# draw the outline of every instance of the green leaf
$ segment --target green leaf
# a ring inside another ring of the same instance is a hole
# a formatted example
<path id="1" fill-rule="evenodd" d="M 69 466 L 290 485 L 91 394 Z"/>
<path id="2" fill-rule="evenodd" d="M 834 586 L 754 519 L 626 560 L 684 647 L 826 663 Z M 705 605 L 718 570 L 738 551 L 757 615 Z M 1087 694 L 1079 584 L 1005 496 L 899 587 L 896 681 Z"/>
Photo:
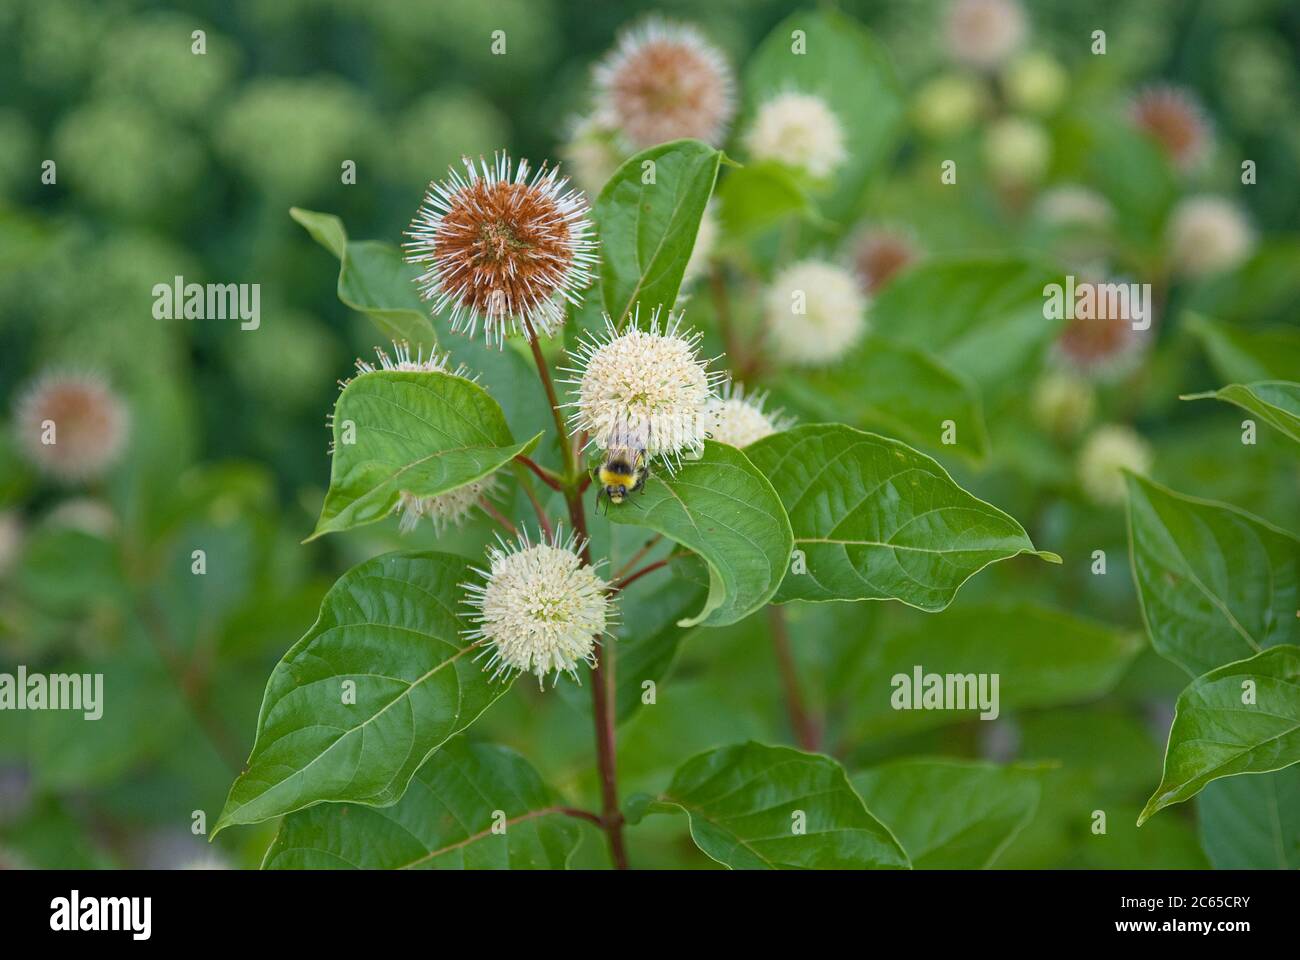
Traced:
<path id="1" fill-rule="evenodd" d="M 924 615 L 900 608 L 898 620 L 871 636 L 844 683 L 845 725 L 848 736 L 869 738 L 967 721 L 980 715 L 978 704 L 963 710 L 916 709 L 916 691 L 912 689 L 912 709 L 895 709 L 893 699 L 903 686 L 900 677 L 913 682 L 917 666 L 926 674 L 987 677 L 986 692 L 991 694 L 993 677 L 997 677 L 997 709 L 1000 714 L 1030 708 L 1050 707 L 1097 698 L 1115 685 L 1142 645 L 1140 635 L 1079 618 L 1063 611 L 1022 601 L 991 604 L 962 604 L 940 613 Z"/>
<path id="2" fill-rule="evenodd" d="M 896 836 L 916 869 L 988 869 L 1031 818 L 1040 802 L 1042 767 L 1000 766 L 990 763 L 953 759 L 903 759 L 855 774 L 851 780 L 868 808 L 885 823 Z"/>
<path id="3" fill-rule="evenodd" d="M 719 218 L 723 234 L 732 239 L 743 239 L 764 230 L 791 214 L 811 214 L 812 207 L 800 184 L 785 169 L 767 164 L 756 164 L 728 171 L 718 188 Z"/>
<path id="4" fill-rule="evenodd" d="M 620 506 L 611 506 L 608 515 L 610 522 L 643 526 L 659 532 L 700 555 L 708 566 L 711 588 L 703 608 L 693 617 L 679 621 L 679 626 L 718 626 L 736 622 L 766 604 L 778 590 L 791 552 L 791 529 L 783 506 L 768 480 L 739 449 L 709 441 L 701 459 L 683 462 L 674 474 L 662 471 L 649 477 L 644 491 Z"/>
<path id="5" fill-rule="evenodd" d="M 762 103 L 773 96 L 792 89 L 824 98 L 843 129 L 846 160 L 835 172 L 823 208 L 829 217 L 846 224 L 857 217 L 869 178 L 889 159 L 903 124 L 904 98 L 883 46 L 858 22 L 832 10 L 795 12 L 772 30 L 754 53 L 744 72 L 745 110 L 739 127 L 745 129 Z M 807 51 L 799 54 L 791 49 L 794 30 L 803 31 Z"/>
<path id="6" fill-rule="evenodd" d="M 1216 391 L 1182 396 L 1183 401 L 1212 398 L 1232 403 L 1261 418 L 1294 441 L 1300 443 L 1300 384 L 1284 381 L 1262 381 L 1248 384 L 1231 384 Z"/>
<path id="7" fill-rule="evenodd" d="M 990 447 L 979 396 L 972 386 L 925 351 L 871 335 L 833 367 L 800 375 L 785 375 L 776 387 L 777 398 L 815 412 L 817 418 L 867 428 L 875 428 L 905 440 L 960 455 L 972 463 L 983 463 Z M 954 422 L 956 443 L 944 446 L 941 441 L 947 420 Z"/>
<path id="8" fill-rule="evenodd" d="M 838 763 L 829 757 L 750 742 L 701 753 L 678 768 L 668 789 L 647 806 L 648 812 L 686 812 L 693 841 L 708 857 L 733 869 L 841 869 L 908 868 L 908 857 L 891 833 L 866 808 Z"/>
<path id="9" fill-rule="evenodd" d="M 388 341 L 409 343 L 413 349 L 431 350 L 435 345 L 448 352 L 455 364 L 464 364 L 490 388 L 516 433 L 526 437 L 548 428 L 550 417 L 541 388 L 530 362 L 513 350 L 489 347 L 483 339 L 456 335 L 436 336 L 428 305 L 419 300 L 417 282 L 419 269 L 404 262 L 397 246 L 376 241 L 349 241 L 342 220 L 332 215 L 294 208 L 289 212 L 317 241 L 339 259 L 338 297 L 345 305 L 369 317 Z"/>
<path id="10" fill-rule="evenodd" d="M 706 587 L 676 576 L 643 590 L 635 588 L 621 595 L 619 600 L 620 622 L 614 627 L 617 663 L 615 674 L 615 694 L 616 714 L 619 724 L 630 719 L 642 706 L 643 684 L 648 679 L 661 684 L 676 657 L 681 643 L 692 631 L 677 623 L 699 608 L 706 598 Z M 583 702 L 589 704 L 591 698 L 585 697 Z"/>
<path id="11" fill-rule="evenodd" d="M 1215 869 L 1300 869 L 1300 766 L 1294 765 L 1271 773 L 1225 778 L 1208 783 L 1197 799 L 1202 845 Z"/>
<path id="12" fill-rule="evenodd" d="M 350 241 L 341 219 L 334 215 L 291 207 L 290 216 L 305 228 L 312 237 L 340 261 L 337 290 L 339 301 L 372 319 L 389 340 L 409 342 L 414 348 L 432 348 L 437 342 L 429 314 L 420 301 L 414 281 L 415 272 L 404 263 L 396 247 L 375 241 Z"/>
<path id="13" fill-rule="evenodd" d="M 1113 205 L 1118 217 L 1118 229 L 1130 244 L 1139 244 L 1144 248 L 1159 243 L 1169 209 L 1178 194 L 1177 178 L 1159 145 L 1151 138 L 1134 131 L 1127 125 L 1106 124 L 1096 129 L 1092 141 L 1082 148 L 1091 178 Z"/>
<path id="14" fill-rule="evenodd" d="M 1036 550 L 1021 526 L 1011 517 L 960 488 L 939 463 L 902 443 L 839 424 L 808 424 L 760 440 L 745 451 L 759 471 L 771 481 L 790 516 L 795 548 L 804 552 L 806 573 L 796 565 L 782 583 L 775 601 L 896 599 L 926 611 L 946 608 L 965 581 L 991 563 L 1027 552 L 1058 563 L 1056 555 Z"/>
<path id="15" fill-rule="evenodd" d="M 1297 640 L 1300 597 L 1300 539 L 1230 505 L 1184 496 L 1147 479 L 1129 475 L 1128 518 L 1131 565 L 1144 620 L 1155 650 L 1194 676 L 1221 665 L 1250 656 L 1275 644 Z"/>
<path id="16" fill-rule="evenodd" d="M 511 685 L 492 681 L 473 660 L 474 646 L 460 633 L 465 625 L 458 612 L 470 566 L 464 559 L 431 552 L 392 553 L 362 563 L 344 575 L 325 596 L 317 622 L 284 656 L 270 675 L 259 716 L 256 739 L 244 772 L 236 779 L 212 835 L 232 824 L 254 823 L 327 801 L 387 806 L 400 799 L 413 774 L 448 739 L 468 726 Z M 354 691 L 355 702 L 344 702 L 347 691 Z"/>
<path id="17" fill-rule="evenodd" d="M 437 372 L 377 371 L 357 376 L 342 390 L 336 405 L 333 423 L 334 448 L 330 484 L 315 531 L 309 539 L 381 520 L 395 509 L 403 492 L 422 497 L 444 493 L 486 476 L 535 446 L 541 434 L 523 443 L 514 442 L 500 407 L 483 388 L 461 377 Z"/>
<path id="18" fill-rule="evenodd" d="M 1063 281 L 1059 273 L 1039 264 L 1015 257 L 934 258 L 906 272 L 888 285 L 872 306 L 871 317 L 875 332 L 930 352 L 955 372 L 969 378 L 986 391 L 1001 388 L 1031 367 L 1054 337 L 1064 321 L 1044 318 L 1044 286 Z"/>
<path id="19" fill-rule="evenodd" d="M 637 153 L 622 164 L 601 192 L 592 211 L 601 240 L 601 285 L 605 310 L 620 328 L 639 303 L 648 311 L 662 305 L 666 310 L 673 307 L 694 244 L 699 224 L 711 194 L 723 154 L 697 140 L 677 140 Z M 649 178 L 645 163 L 653 162 L 653 182 L 643 182 Z"/>
<path id="20" fill-rule="evenodd" d="M 417 772 L 402 800 L 391 806 L 379 808 L 348 804 L 324 804 L 286 816 L 263 862 L 263 869 L 564 869 L 580 840 L 576 822 L 560 812 L 558 799 L 527 761 L 508 748 L 457 738 L 447 743 Z M 492 830 L 503 813 L 505 833 Z"/>
<path id="21" fill-rule="evenodd" d="M 1139 826 L 1159 810 L 1191 798 L 1213 780 L 1239 774 L 1259 774 L 1282 769 L 1300 761 L 1300 646 L 1276 646 L 1245 660 L 1227 664 L 1196 678 L 1178 697 L 1166 752 L 1162 781 L 1137 820 Z"/>
<path id="22" fill-rule="evenodd" d="M 1201 341 L 1214 367 L 1224 379 L 1241 383 L 1292 378 L 1300 367 L 1300 332 L 1293 327 L 1244 328 L 1215 321 L 1200 315 L 1188 313 L 1185 322 L 1189 331 Z"/>

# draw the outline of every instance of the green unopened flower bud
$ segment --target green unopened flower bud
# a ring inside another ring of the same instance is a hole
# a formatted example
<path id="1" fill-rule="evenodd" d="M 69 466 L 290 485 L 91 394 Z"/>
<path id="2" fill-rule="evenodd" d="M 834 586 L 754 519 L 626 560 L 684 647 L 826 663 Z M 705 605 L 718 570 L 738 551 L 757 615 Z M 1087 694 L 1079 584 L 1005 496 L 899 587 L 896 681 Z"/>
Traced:
<path id="1" fill-rule="evenodd" d="M 1017 108 L 1039 115 L 1050 114 L 1060 106 L 1066 94 L 1068 83 L 1066 72 L 1054 58 L 1042 52 L 1035 52 L 1022 55 L 1012 62 L 1003 74 L 1003 82 L 1009 100 Z"/>
<path id="2" fill-rule="evenodd" d="M 946 74 L 935 78 L 923 86 L 916 96 L 913 107 L 914 120 L 921 131 L 934 138 L 943 138 L 956 135 L 967 129 L 981 113 L 985 103 L 984 91 L 973 78 L 960 74 Z"/>
<path id="3" fill-rule="evenodd" d="M 1096 404 L 1095 390 L 1089 382 L 1066 371 L 1051 371 L 1043 375 L 1035 386 L 1033 397 L 1033 413 L 1036 421 L 1047 431 L 1057 437 L 1068 438 L 1078 434 L 1093 416 Z"/>
<path id="4" fill-rule="evenodd" d="M 1016 185 L 1037 183 L 1045 175 L 1051 156 L 1051 143 L 1045 131 L 1037 123 L 1014 117 L 1008 117 L 998 121 L 987 130 L 984 145 L 984 156 L 991 172 L 1001 183 Z"/>

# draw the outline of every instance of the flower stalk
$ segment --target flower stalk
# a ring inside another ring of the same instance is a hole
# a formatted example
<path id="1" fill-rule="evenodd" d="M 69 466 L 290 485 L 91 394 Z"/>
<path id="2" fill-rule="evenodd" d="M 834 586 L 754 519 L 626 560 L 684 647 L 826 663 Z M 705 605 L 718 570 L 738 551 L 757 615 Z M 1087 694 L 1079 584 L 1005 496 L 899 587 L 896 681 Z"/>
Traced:
<path id="1" fill-rule="evenodd" d="M 623 819 L 618 800 L 616 764 L 616 720 L 613 707 L 613 672 L 609 659 L 611 649 L 607 646 L 591 671 L 591 682 L 597 762 L 602 801 L 599 824 L 605 832 L 612 862 L 617 869 L 628 869 L 628 864 L 623 835 Z M 577 451 L 569 435 L 551 374 L 537 338 L 531 338 L 530 348 L 556 424 L 557 436 L 565 462 L 561 491 L 564 495 L 572 527 L 582 544 L 580 554 L 585 564 L 592 564 L 586 519 L 583 507 L 581 478 Z"/>

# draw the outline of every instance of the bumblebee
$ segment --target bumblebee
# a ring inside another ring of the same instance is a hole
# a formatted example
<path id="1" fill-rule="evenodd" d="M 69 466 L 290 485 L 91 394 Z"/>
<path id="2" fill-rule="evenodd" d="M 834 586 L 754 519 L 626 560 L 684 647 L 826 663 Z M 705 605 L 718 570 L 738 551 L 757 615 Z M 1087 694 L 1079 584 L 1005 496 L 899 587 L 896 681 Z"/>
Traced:
<path id="1" fill-rule="evenodd" d="M 604 460 L 596 472 L 600 485 L 597 497 L 598 506 L 602 499 L 617 505 L 624 503 L 628 495 L 643 490 L 649 473 L 645 449 L 623 446 L 615 446 L 608 449 Z"/>

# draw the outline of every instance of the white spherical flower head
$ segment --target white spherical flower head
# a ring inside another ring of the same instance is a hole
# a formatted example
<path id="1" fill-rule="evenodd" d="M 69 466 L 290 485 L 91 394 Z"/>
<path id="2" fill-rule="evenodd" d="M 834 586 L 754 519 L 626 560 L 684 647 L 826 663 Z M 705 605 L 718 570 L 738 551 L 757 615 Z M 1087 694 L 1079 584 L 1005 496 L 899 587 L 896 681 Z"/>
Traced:
<path id="1" fill-rule="evenodd" d="M 846 157 L 843 128 L 839 120 L 825 100 L 817 96 L 796 92 L 786 92 L 774 96 L 761 105 L 753 124 L 745 139 L 745 144 L 753 160 L 775 162 L 804 172 L 816 179 L 824 179 L 842 164 Z"/>
<path id="2" fill-rule="evenodd" d="M 1093 190 L 1077 184 L 1063 184 L 1044 191 L 1035 204 L 1035 213 L 1044 222 L 1055 227 L 1101 229 L 1107 227 L 1114 219 L 1113 207 L 1105 197 Z"/>
<path id="3" fill-rule="evenodd" d="M 83 372 L 50 372 L 41 376 L 17 398 L 14 418 L 19 448 L 38 469 L 61 482 L 74 483 L 99 477 L 117 460 L 124 448 L 129 426 L 129 414 L 121 399 L 99 375 Z"/>
<path id="4" fill-rule="evenodd" d="M 837 360 L 862 337 L 867 327 L 865 316 L 867 303 L 852 273 L 838 266 L 821 260 L 806 260 L 787 267 L 776 276 L 766 295 L 765 314 L 769 337 L 777 359 L 788 364 L 804 366 L 827 365 Z"/>
<path id="5" fill-rule="evenodd" d="M 980 68 L 991 68 L 1000 65 L 1019 47 L 1026 34 L 1026 24 L 1022 7 L 1014 0 L 955 0 L 949 7 L 945 27 L 946 44 L 951 57 L 958 62 Z"/>
<path id="6" fill-rule="evenodd" d="M 725 57 L 692 26 L 652 18 L 621 34 L 615 49 L 595 68 L 599 114 L 612 118 L 635 150 L 678 138 L 697 138 L 717 147 L 721 143 L 734 111 L 734 81 Z"/>
<path id="7" fill-rule="evenodd" d="M 449 309 L 452 328 L 474 334 L 481 320 L 487 341 L 501 346 L 506 335 L 520 330 L 529 339 L 550 332 L 562 323 L 565 303 L 580 303 L 578 292 L 589 284 L 595 259 L 595 239 L 586 201 L 581 191 L 569 189 L 556 168 L 541 167 L 532 177 L 526 160 L 515 167 L 509 157 L 499 152 L 493 164 L 465 159 L 465 175 L 453 170 L 446 181 L 431 183 L 407 234 L 406 259 L 424 269 L 418 280 L 422 298 L 432 302 L 434 315 Z"/>
<path id="8" fill-rule="evenodd" d="M 1144 475 L 1150 468 L 1153 457 L 1150 447 L 1144 439 L 1129 427 L 1111 424 L 1099 427 L 1089 437 L 1079 455 L 1078 474 L 1080 485 L 1087 496 L 1099 505 L 1110 505 L 1122 502 L 1126 492 L 1125 470 Z"/>
<path id="9" fill-rule="evenodd" d="M 498 490 L 496 477 L 489 476 L 434 496 L 418 496 L 404 490 L 400 492 L 400 498 L 395 511 L 400 514 L 399 531 L 404 534 L 413 531 L 423 517 L 428 517 L 439 536 L 451 527 L 460 526 L 484 497 L 491 498 Z"/>
<path id="10" fill-rule="evenodd" d="M 1228 201 L 1215 196 L 1193 196 L 1180 201 L 1171 215 L 1168 231 L 1170 256 L 1175 267 L 1185 275 L 1197 277 L 1229 270 L 1239 265 L 1250 255 L 1254 246 L 1254 233 L 1239 208 Z"/>
<path id="11" fill-rule="evenodd" d="M 477 570 L 484 582 L 464 584 L 468 594 L 464 602 L 475 610 L 470 619 L 477 625 L 466 634 L 482 646 L 492 678 L 520 673 L 534 673 L 541 687 L 547 673 L 567 673 L 577 681 L 577 665 L 583 662 L 595 667 L 597 638 L 605 634 L 614 614 L 608 592 L 609 586 L 580 555 L 585 545 L 572 533 L 566 538 L 558 530 L 555 536 L 532 545 L 525 531 L 515 542 L 500 541 L 488 550 L 489 570 Z"/>
<path id="12" fill-rule="evenodd" d="M 577 388 L 577 399 L 567 405 L 573 409 L 569 419 L 573 433 L 587 432 L 589 444 L 605 450 L 612 445 L 644 448 L 649 459 L 662 458 L 670 468 L 684 455 L 699 455 L 710 426 L 709 404 L 725 374 L 707 369 L 709 361 L 699 358 L 701 333 L 680 331 L 680 317 L 669 316 L 667 326 L 660 328 L 660 310 L 656 310 L 647 329 L 639 326 L 639 311 L 619 333 L 607 316 L 604 336 L 585 338 L 571 356 L 576 366 L 565 369 L 573 376 L 565 382 Z"/>
<path id="13" fill-rule="evenodd" d="M 441 354 L 431 350 L 427 357 L 421 348 L 413 355 L 407 342 L 394 342 L 392 356 L 380 348 L 376 348 L 378 365 L 358 358 L 355 363 L 357 376 L 382 371 L 421 372 L 438 372 L 476 381 L 477 377 L 469 377 L 468 368 L 463 364 L 452 366 L 450 353 Z"/>
<path id="14" fill-rule="evenodd" d="M 741 449 L 781 430 L 787 429 L 791 422 L 780 410 L 769 411 L 765 409 L 768 394 L 761 392 L 747 395 L 742 384 L 729 381 L 724 385 L 720 396 L 711 402 L 710 407 L 712 422 L 709 438 Z"/>

